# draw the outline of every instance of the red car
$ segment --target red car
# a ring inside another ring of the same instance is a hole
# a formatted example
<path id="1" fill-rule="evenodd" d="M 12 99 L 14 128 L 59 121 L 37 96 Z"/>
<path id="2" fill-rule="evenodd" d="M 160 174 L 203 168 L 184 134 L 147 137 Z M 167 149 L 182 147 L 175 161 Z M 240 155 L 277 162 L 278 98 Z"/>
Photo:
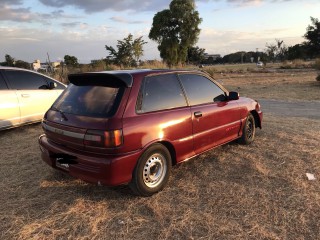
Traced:
<path id="1" fill-rule="evenodd" d="M 39 137 L 39 141 L 43 160 L 52 167 L 68 173 L 73 176 L 88 182 L 111 186 L 128 183 L 134 193 L 145 196 L 151 195 L 163 189 L 169 178 L 171 166 L 187 160 L 215 147 L 237 139 L 242 143 L 249 144 L 254 140 L 256 127 L 261 128 L 262 114 L 259 103 L 249 98 L 239 98 L 238 92 L 230 92 L 210 78 L 206 73 L 195 71 L 167 70 L 130 70 L 126 71 L 112 71 L 76 74 L 69 75 L 70 84 L 47 112 L 44 117 L 42 125 L 45 133 Z"/>

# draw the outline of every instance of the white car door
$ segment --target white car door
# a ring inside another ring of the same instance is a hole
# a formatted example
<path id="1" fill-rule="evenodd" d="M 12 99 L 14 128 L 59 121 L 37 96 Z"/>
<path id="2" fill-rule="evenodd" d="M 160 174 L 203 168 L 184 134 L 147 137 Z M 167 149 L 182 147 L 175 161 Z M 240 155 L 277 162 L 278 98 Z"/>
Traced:
<path id="1" fill-rule="evenodd" d="M 7 85 L 4 80 L 0 72 L 0 129 L 7 128 L 9 128 L 20 123 L 20 112 L 19 103 L 15 90 L 12 90 L 8 89 Z"/>
<path id="2" fill-rule="evenodd" d="M 56 99 L 57 95 L 55 91 L 50 89 L 47 83 L 42 75 L 28 71 L 12 70 L 6 70 L 5 74 L 11 88 L 16 90 L 17 97 L 20 105 L 21 120 L 21 124 L 30 122 L 39 121 L 42 119 L 44 114 Z"/>

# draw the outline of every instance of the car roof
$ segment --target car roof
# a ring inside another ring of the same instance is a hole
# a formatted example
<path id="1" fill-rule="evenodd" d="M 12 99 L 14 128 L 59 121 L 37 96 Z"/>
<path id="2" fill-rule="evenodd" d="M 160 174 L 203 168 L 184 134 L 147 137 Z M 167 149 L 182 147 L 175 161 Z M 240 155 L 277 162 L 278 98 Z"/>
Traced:
<path id="1" fill-rule="evenodd" d="M 73 74 L 69 74 L 68 77 L 69 81 L 74 84 L 81 84 L 87 81 L 88 77 L 96 79 L 95 80 L 95 84 L 104 82 L 106 78 L 104 77 L 108 76 L 108 83 L 112 84 L 112 83 L 116 84 L 116 81 L 120 80 L 126 87 L 132 87 L 133 81 L 133 76 L 138 74 L 149 75 L 147 74 L 160 73 L 186 73 L 191 72 L 195 73 L 195 72 L 208 75 L 204 72 L 203 72 L 196 70 L 190 70 L 168 69 L 132 69 L 130 70 L 116 70 L 110 71 L 90 72 Z M 90 83 L 93 83 L 93 80 L 91 78 Z"/>
<path id="2" fill-rule="evenodd" d="M 36 71 L 31 70 L 22 68 L 12 67 L 4 66 L 0 66 L 0 70 L 13 70 L 22 71 L 35 73 L 39 75 L 41 75 L 54 81 L 58 82 L 63 85 L 66 86 L 65 84 L 49 76 L 43 74 Z"/>
<path id="3" fill-rule="evenodd" d="M 17 68 L 18 67 L 0 66 L 0 69 L 12 69 L 12 70 L 27 70 L 27 69 Z M 29 70 L 28 71 L 29 71 Z"/>

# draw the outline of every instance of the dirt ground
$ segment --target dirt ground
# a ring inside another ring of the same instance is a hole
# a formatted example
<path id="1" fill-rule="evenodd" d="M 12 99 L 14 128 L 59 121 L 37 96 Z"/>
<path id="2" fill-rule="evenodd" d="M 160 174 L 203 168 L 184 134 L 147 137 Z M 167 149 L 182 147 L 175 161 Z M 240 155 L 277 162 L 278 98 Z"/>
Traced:
<path id="1" fill-rule="evenodd" d="M 0 132 L 0 186 L 2 190 L 0 196 L 0 239 L 164 239 L 320 239 L 320 183 L 320 119 L 313 118 L 308 115 L 298 116 L 279 114 L 270 110 L 264 114 L 263 130 L 258 130 L 255 142 L 247 147 L 234 142 L 217 148 L 200 156 L 173 168 L 168 186 L 161 192 L 149 198 L 134 197 L 127 186 L 109 188 L 88 184 L 55 171 L 41 161 L 37 138 L 42 132 L 40 123 Z M 267 101 L 266 107 L 270 99 L 293 102 L 319 103 L 320 84 L 314 80 L 315 72 L 303 73 L 289 74 L 261 73 L 244 77 L 237 75 L 220 76 L 220 81 L 231 90 L 239 89 L 240 94 Z M 315 174 L 316 180 L 307 180 L 306 173 Z"/>
<path id="2" fill-rule="evenodd" d="M 260 103 L 264 111 L 264 113 L 271 113 L 278 116 L 295 117 L 302 117 L 307 118 L 316 119 L 320 120 L 320 101 L 289 101 L 279 100 L 259 99 L 259 103 Z"/>

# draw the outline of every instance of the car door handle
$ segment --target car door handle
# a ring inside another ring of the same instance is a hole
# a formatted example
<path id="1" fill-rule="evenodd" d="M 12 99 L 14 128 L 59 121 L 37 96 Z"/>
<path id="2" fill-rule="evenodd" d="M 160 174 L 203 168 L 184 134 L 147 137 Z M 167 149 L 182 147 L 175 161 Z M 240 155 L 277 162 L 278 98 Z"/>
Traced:
<path id="1" fill-rule="evenodd" d="M 197 118 L 202 117 L 202 112 L 200 111 L 196 112 L 194 112 L 194 116 Z"/>
<path id="2" fill-rule="evenodd" d="M 24 98 L 29 98 L 31 96 L 28 94 L 22 94 L 20 95 Z"/>

